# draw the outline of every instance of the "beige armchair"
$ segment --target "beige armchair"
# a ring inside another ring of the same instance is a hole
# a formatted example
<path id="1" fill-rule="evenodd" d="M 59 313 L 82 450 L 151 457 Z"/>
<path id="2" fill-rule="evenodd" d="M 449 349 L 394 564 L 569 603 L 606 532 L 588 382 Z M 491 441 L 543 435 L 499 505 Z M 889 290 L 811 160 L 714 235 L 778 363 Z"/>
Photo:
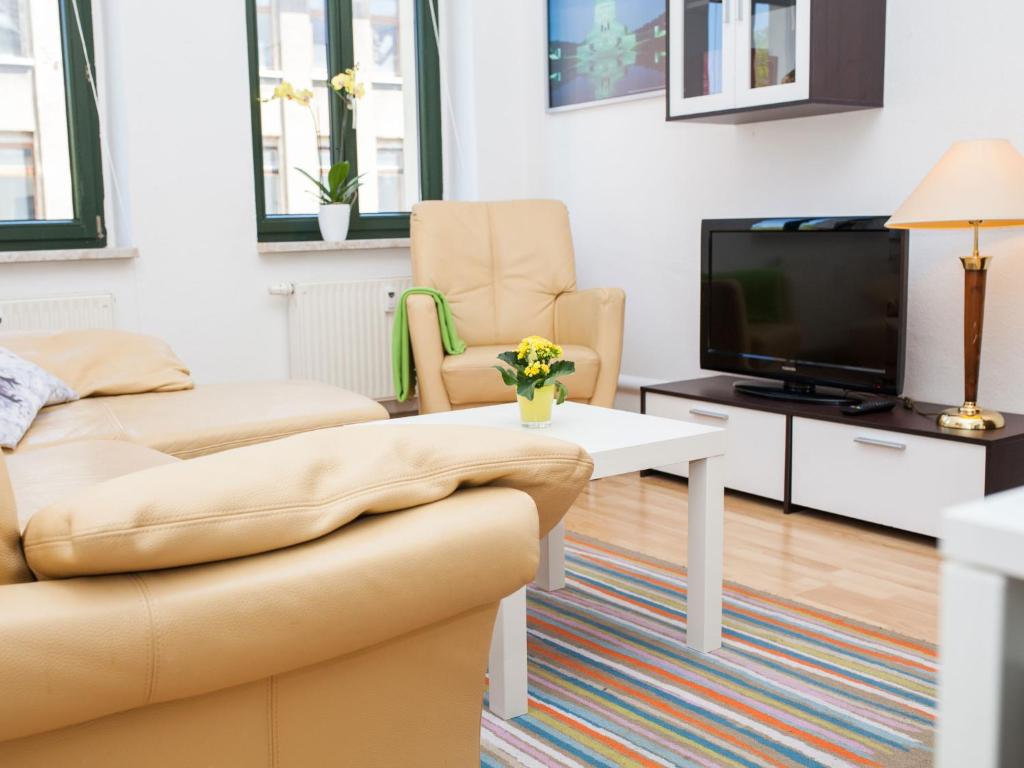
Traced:
<path id="1" fill-rule="evenodd" d="M 499 601 L 532 580 L 538 561 L 538 538 L 557 524 L 592 472 L 592 462 L 579 447 L 533 435 L 455 427 L 401 428 L 372 426 L 326 429 L 183 461 L 128 442 L 81 441 L 0 458 L 0 766 L 110 768 L 205 766 L 478 766 L 481 706 L 489 643 Z"/>
<path id="2" fill-rule="evenodd" d="M 417 374 L 421 412 L 427 413 L 515 400 L 513 389 L 504 385 L 495 369 L 497 354 L 513 347 L 524 336 L 541 335 L 563 346 L 565 358 L 576 362 L 576 373 L 564 380 L 572 400 L 608 407 L 613 404 L 620 369 L 625 296 L 621 288 L 576 290 L 574 255 L 567 209 L 557 201 L 521 201 L 478 203 L 432 201 L 419 204 L 414 208 L 411 224 L 413 275 L 415 285 L 434 288 L 444 293 L 452 309 L 457 331 L 469 347 L 463 355 L 445 356 L 441 340 L 435 303 L 429 296 L 413 295 L 407 301 L 411 343 Z"/>

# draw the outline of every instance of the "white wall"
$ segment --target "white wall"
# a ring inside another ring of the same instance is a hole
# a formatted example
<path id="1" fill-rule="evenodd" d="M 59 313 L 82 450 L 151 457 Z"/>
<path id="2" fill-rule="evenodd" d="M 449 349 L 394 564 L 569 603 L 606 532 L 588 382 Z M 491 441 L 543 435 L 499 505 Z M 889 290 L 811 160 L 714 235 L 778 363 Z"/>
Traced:
<path id="1" fill-rule="evenodd" d="M 963 3 L 952 0 L 889 0 L 885 108 L 881 110 L 740 126 L 665 123 L 663 101 L 655 99 L 550 115 L 537 112 L 544 100 L 543 72 L 523 108 L 535 110 L 541 126 L 539 174 L 532 186 L 534 193 L 565 199 L 572 213 L 581 285 L 620 285 L 628 291 L 624 374 L 664 380 L 698 376 L 699 229 L 701 218 L 737 216 L 884 214 L 893 211 L 954 139 L 976 137 L 1006 137 L 1024 151 L 1024 58 L 1020 53 L 1020 31 L 1024 26 L 1024 4 L 1009 0 Z M 962 271 L 957 257 L 970 252 L 970 233 L 912 234 L 907 395 L 953 403 L 962 401 Z M 983 250 L 996 256 L 991 269 L 981 387 L 982 401 L 991 407 L 1024 412 L 1024 355 L 1020 354 L 1024 328 L 1024 232 L 984 233 Z M 543 0 L 529 0 L 523 13 L 531 18 L 521 29 L 524 54 L 543 56 L 545 31 Z M 508 28 L 493 32 L 507 40 Z M 508 66 L 523 66 L 521 57 Z"/>

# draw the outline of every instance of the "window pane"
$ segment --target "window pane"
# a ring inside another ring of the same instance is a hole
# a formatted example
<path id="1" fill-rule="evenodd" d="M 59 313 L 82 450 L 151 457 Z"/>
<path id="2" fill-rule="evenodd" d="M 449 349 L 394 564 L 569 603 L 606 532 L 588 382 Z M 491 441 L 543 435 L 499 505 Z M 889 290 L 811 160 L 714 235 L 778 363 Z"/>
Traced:
<path id="1" fill-rule="evenodd" d="M 327 28 L 325 15 L 324 0 L 309 0 L 310 25 L 314 48 L 313 57 L 314 68 L 320 78 L 326 81 L 328 72 Z"/>
<path id="2" fill-rule="evenodd" d="M 267 211 L 280 209 L 283 192 L 281 185 L 282 181 L 280 173 L 280 149 L 278 140 L 264 138 L 263 154 L 264 189 L 265 207 Z"/>
<path id="3" fill-rule="evenodd" d="M 356 114 L 358 169 L 364 180 L 360 193 L 360 210 L 364 213 L 405 212 L 420 199 L 414 21 L 414 0 L 353 0 L 353 30 L 355 61 L 360 67 L 360 80 L 366 85 L 366 96 L 360 100 Z"/>
<path id="4" fill-rule="evenodd" d="M 725 23 L 722 0 L 694 0 L 685 4 L 684 17 L 684 36 L 683 77 L 684 99 L 721 93 L 723 85 L 723 34 Z"/>
<path id="5" fill-rule="evenodd" d="M 291 100 L 274 100 L 263 103 L 261 113 L 264 148 L 272 141 L 277 148 L 278 172 L 278 195 L 272 199 L 269 193 L 265 196 L 267 214 L 308 214 L 317 212 L 318 204 L 313 183 L 299 172 L 300 168 L 316 178 L 320 174 L 321 146 L 329 135 L 329 95 L 326 88 L 326 0 L 257 0 L 257 30 L 260 66 L 261 98 L 269 98 L 282 80 L 291 83 L 296 90 L 311 89 L 315 94 L 311 109 Z"/>
<path id="6" fill-rule="evenodd" d="M 72 188 L 59 9 L 57 0 L 0 0 L 0 55 L 13 56 L 0 69 L 0 220 L 39 219 L 69 219 L 73 217 Z"/>
<path id="7" fill-rule="evenodd" d="M 756 88 L 796 82 L 796 0 L 752 0 L 751 49 L 751 87 Z"/>
<path id="8" fill-rule="evenodd" d="M 404 170 L 404 151 L 402 139 L 379 139 L 377 151 L 377 174 L 379 189 L 378 199 L 381 210 L 392 211 L 405 210 L 403 168 Z"/>
<path id="9" fill-rule="evenodd" d="M 13 56 L 22 56 L 26 54 L 25 45 L 24 23 L 23 0 L 0 0 L 0 55 Z"/>
<path id="10" fill-rule="evenodd" d="M 35 219 L 35 201 L 34 155 L 31 134 L 0 134 L 0 220 Z"/>

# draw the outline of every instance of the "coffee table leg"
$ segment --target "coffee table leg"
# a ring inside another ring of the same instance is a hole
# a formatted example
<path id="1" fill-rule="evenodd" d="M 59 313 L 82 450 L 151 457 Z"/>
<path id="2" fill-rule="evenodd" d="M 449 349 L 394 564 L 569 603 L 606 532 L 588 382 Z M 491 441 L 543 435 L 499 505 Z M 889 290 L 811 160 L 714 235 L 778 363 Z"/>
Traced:
<path id="1" fill-rule="evenodd" d="M 537 586 L 546 591 L 555 591 L 561 589 L 565 586 L 565 559 L 564 550 L 565 528 L 564 522 L 560 522 L 540 541 L 540 562 L 535 582 Z"/>
<path id="2" fill-rule="evenodd" d="M 723 557 L 724 502 L 722 457 L 712 457 L 689 462 L 688 545 L 687 645 L 698 651 L 707 653 L 721 648 Z"/>
<path id="3" fill-rule="evenodd" d="M 500 718 L 509 719 L 526 714 L 528 710 L 527 671 L 526 588 L 523 588 L 501 601 L 493 632 L 489 658 L 489 709 Z"/>

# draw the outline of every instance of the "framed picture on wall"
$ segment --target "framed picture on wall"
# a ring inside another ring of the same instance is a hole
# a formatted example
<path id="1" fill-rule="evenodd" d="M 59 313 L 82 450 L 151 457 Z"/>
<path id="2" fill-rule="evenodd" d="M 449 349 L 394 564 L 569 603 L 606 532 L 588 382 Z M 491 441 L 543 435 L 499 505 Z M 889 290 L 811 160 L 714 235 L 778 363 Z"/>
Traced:
<path id="1" fill-rule="evenodd" d="M 665 86 L 666 30 L 666 0 L 548 0 L 548 41 L 549 111 L 555 111 L 590 106 L 662 94 Z"/>

